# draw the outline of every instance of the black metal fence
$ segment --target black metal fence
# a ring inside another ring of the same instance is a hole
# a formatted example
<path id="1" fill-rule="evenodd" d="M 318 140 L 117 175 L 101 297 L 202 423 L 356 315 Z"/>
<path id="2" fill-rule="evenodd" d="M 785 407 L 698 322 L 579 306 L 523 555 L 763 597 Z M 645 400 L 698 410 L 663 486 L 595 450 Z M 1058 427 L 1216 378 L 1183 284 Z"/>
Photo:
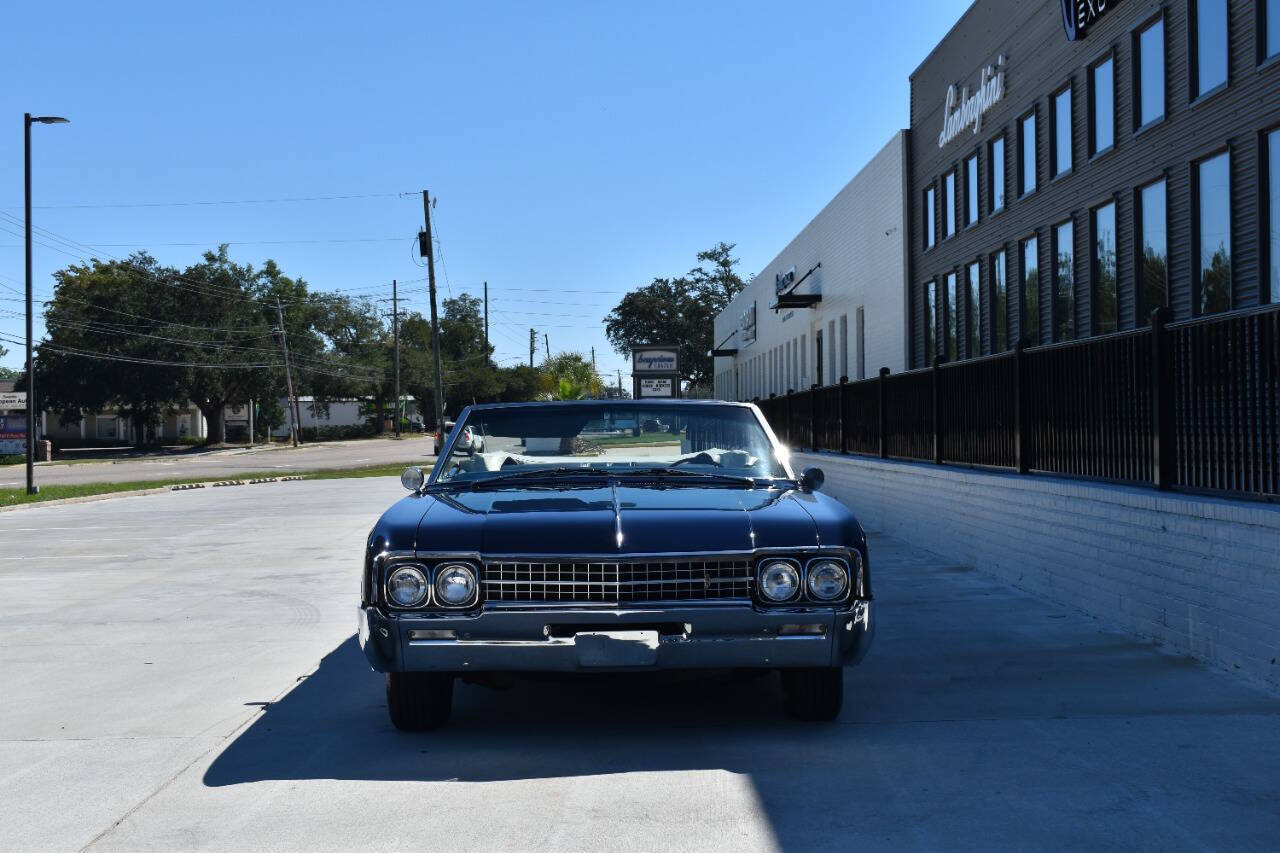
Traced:
<path id="1" fill-rule="evenodd" d="M 797 448 L 1064 475 L 1173 489 L 1246 495 L 1271 500 L 1280 497 L 1280 305 L 1168 324 L 1157 311 L 1150 327 L 1088 340 L 1027 349 L 895 375 L 884 369 L 877 378 L 802 391 L 756 401 L 782 441 Z"/>

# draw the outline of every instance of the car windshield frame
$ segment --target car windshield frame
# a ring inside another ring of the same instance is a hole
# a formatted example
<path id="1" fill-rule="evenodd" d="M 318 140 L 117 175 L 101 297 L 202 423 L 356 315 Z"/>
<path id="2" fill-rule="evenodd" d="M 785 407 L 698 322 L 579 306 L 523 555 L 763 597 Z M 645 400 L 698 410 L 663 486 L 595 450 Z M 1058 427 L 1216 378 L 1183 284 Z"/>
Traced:
<path id="1" fill-rule="evenodd" d="M 798 479 L 792 466 L 789 448 L 781 443 L 755 404 L 714 401 L 695 401 L 676 403 L 647 401 L 592 400 L 588 401 L 562 401 L 490 406 L 469 406 L 456 417 L 454 429 L 450 431 L 424 486 L 428 490 L 481 487 L 490 482 L 496 486 L 538 481 L 535 468 L 520 477 L 503 477 L 498 471 L 493 478 L 440 479 L 446 468 L 441 463 L 452 458 L 459 437 L 467 427 L 472 427 L 480 434 L 486 434 L 478 423 L 487 414 L 500 411 L 532 414 L 539 411 L 597 407 L 606 411 L 631 409 L 647 414 L 657 411 L 675 416 L 700 414 L 714 408 L 746 410 L 759 428 L 771 454 L 770 465 L 782 472 L 751 476 L 708 471 L 709 476 L 679 477 L 679 473 L 688 470 L 678 465 L 643 465 L 634 463 L 614 469 L 583 464 L 580 469 L 560 463 L 546 470 L 546 480 L 570 482 L 580 477 L 639 479 L 646 474 L 668 485 L 725 484 L 736 480 L 747 486 L 758 485 L 763 487 L 780 482 L 797 483 Z M 654 473 L 655 468 L 673 470 L 677 476 L 668 476 L 662 471 Z M 704 473 L 689 468 L 688 473 Z"/>

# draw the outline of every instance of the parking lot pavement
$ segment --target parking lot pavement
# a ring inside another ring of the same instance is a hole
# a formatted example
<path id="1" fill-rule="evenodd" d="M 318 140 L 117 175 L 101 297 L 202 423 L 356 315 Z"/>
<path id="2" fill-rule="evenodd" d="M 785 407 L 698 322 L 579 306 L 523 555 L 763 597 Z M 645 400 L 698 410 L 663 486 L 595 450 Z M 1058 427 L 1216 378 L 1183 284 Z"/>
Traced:
<path id="1" fill-rule="evenodd" d="M 409 435 L 402 439 L 378 438 L 317 444 L 305 444 L 298 448 L 270 447 L 194 452 L 160 456 L 96 462 L 81 461 L 74 464 L 50 464 L 36 466 L 35 479 L 39 485 L 74 485 L 87 483 L 232 477 L 246 473 L 269 472 L 286 475 L 292 472 L 378 465 L 434 458 L 434 446 L 430 436 Z M 25 468 L 21 465 L 0 467 L 0 488 L 12 488 L 25 483 Z"/>
<path id="2" fill-rule="evenodd" d="M 880 536 L 871 540 L 880 623 L 875 647 L 864 666 L 848 672 L 845 715 L 834 725 L 798 724 L 784 717 L 777 679 L 739 674 L 614 676 L 517 684 L 506 692 L 466 685 L 457 691 L 454 724 L 437 734 L 401 735 L 386 720 L 381 679 L 367 669 L 352 638 L 360 549 L 375 515 L 401 492 L 394 478 L 270 484 L 19 510 L 0 517 L 0 849 L 613 849 L 1274 849 L 1280 822 L 1280 701 L 1237 680 L 1103 627 L 1078 613 L 1035 600 L 983 574 Z"/>

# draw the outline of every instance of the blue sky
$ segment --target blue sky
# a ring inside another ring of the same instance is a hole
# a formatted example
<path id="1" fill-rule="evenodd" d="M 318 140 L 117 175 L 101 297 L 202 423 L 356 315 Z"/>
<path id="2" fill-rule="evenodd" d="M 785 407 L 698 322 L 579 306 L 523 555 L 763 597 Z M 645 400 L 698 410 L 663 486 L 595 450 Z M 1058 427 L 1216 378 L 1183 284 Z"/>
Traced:
<path id="1" fill-rule="evenodd" d="M 2 111 L 11 128 L 0 139 L 0 211 L 21 219 L 21 112 L 67 115 L 73 124 L 34 128 L 35 225 L 111 256 L 146 248 L 165 263 L 184 264 L 223 241 L 236 259 L 257 264 L 269 257 L 316 288 L 389 294 L 391 281 L 425 278 L 410 249 L 423 212 L 419 190 L 438 196 L 434 219 L 442 246 L 437 283 L 445 296 L 490 285 L 492 341 L 503 364 L 526 359 L 529 327 L 549 335 L 552 350 L 595 351 L 604 374 L 628 365 L 604 340 L 601 318 L 626 290 L 694 266 L 696 252 L 723 240 L 737 243 L 744 275 L 759 271 L 908 119 L 908 76 L 969 5 L 967 0 L 789 3 L 245 3 L 19 4 L 6 11 Z M 24 271 L 19 224 L 0 216 L 0 297 L 17 299 Z M 35 292 L 48 295 L 53 271 L 89 252 L 60 244 L 69 255 L 36 245 Z M 162 206 L 98 206 L 369 195 L 312 202 Z M 20 302 L 0 300 L 0 335 L 21 336 Z M 408 308 L 428 312 L 424 283 L 406 283 Z M 10 346 L 3 365 L 20 366 L 19 347 Z"/>

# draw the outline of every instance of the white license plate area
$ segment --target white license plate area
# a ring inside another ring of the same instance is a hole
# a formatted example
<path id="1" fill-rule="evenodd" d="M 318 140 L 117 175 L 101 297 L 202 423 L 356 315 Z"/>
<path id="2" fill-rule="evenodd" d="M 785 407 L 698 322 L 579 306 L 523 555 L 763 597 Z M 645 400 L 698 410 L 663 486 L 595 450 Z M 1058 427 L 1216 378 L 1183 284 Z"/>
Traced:
<path id="1" fill-rule="evenodd" d="M 650 630 L 634 631 L 599 631 L 578 633 L 574 635 L 574 644 L 578 653 L 579 665 L 585 667 L 637 667 L 656 665 L 659 642 L 659 632 Z"/>

